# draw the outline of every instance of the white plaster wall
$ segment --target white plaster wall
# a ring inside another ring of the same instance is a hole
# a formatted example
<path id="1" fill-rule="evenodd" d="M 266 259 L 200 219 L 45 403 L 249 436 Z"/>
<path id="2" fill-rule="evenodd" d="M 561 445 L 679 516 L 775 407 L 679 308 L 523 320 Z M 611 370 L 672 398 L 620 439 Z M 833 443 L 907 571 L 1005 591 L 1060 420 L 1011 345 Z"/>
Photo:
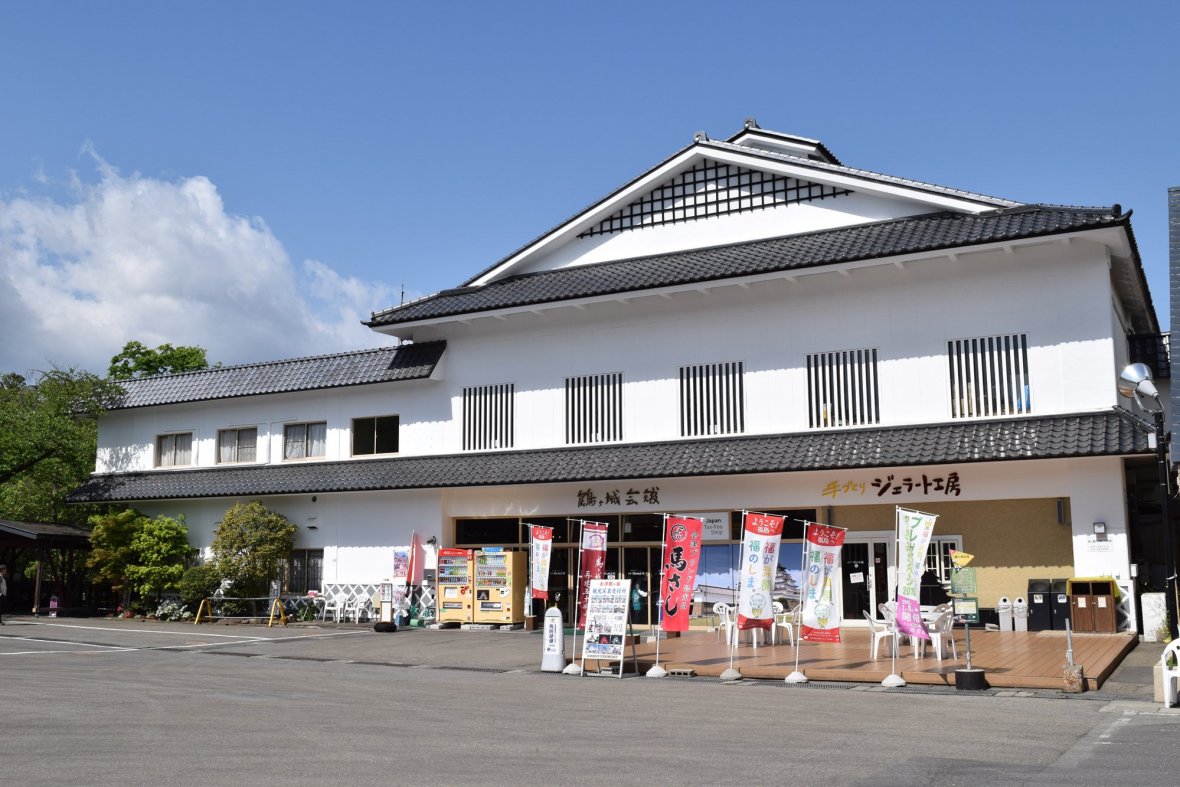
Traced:
<path id="1" fill-rule="evenodd" d="M 260 431 L 260 461 L 281 462 L 283 423 L 325 420 L 328 424 L 327 460 L 349 459 L 351 418 L 397 414 L 401 420 L 400 455 L 452 453 L 461 451 L 461 396 L 463 387 L 514 382 L 516 393 L 516 449 L 551 447 L 564 444 L 564 379 L 569 376 L 622 371 L 624 378 L 624 436 L 630 442 L 679 439 L 679 367 L 732 360 L 745 362 L 746 433 L 807 431 L 806 355 L 817 351 L 877 348 L 882 426 L 948 421 L 947 340 L 1010 333 L 1028 334 L 1033 414 L 1100 410 L 1115 405 L 1114 366 L 1123 339 L 1114 340 L 1110 310 L 1094 306 L 1111 302 L 1108 266 L 1102 247 L 1092 244 L 1050 242 L 1006 251 L 915 259 L 900 265 L 864 265 L 834 272 L 826 269 L 739 286 L 634 298 L 630 300 L 451 324 L 427 338 L 447 338 L 446 374 L 435 380 L 365 386 L 114 412 L 101 421 L 98 470 L 150 469 L 156 434 L 192 430 L 196 466 L 214 465 L 218 429 L 254 424 Z"/>

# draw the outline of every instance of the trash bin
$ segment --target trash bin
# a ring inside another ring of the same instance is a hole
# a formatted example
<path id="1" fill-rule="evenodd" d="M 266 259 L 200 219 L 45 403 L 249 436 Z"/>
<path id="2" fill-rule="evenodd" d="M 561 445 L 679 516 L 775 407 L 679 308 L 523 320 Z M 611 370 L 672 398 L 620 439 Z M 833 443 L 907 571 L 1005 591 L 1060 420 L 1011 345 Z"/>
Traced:
<path id="1" fill-rule="evenodd" d="M 1014 630 L 1018 632 L 1024 632 L 1029 630 L 1029 621 L 1030 607 L 1027 601 L 1021 597 L 1016 597 L 1013 602 L 1013 616 Z"/>
<path id="2" fill-rule="evenodd" d="M 1113 633 L 1117 631 L 1116 598 L 1112 580 L 1075 580 L 1069 581 L 1069 595 L 1071 618 L 1073 630 L 1080 632 L 1094 632 Z"/>
<path id="3" fill-rule="evenodd" d="M 1052 630 L 1051 583 L 1049 579 L 1030 579 L 1028 583 L 1028 631 Z"/>
<path id="4" fill-rule="evenodd" d="M 1052 630 L 1066 630 L 1066 624 L 1070 619 L 1070 603 L 1068 591 L 1068 579 L 1055 579 L 1051 581 L 1050 594 L 1050 601 L 1052 624 Z"/>
<path id="5" fill-rule="evenodd" d="M 1007 597 L 1001 597 L 996 604 L 996 610 L 999 620 L 999 627 L 1000 631 L 1013 631 L 1013 609 L 1011 600 Z"/>

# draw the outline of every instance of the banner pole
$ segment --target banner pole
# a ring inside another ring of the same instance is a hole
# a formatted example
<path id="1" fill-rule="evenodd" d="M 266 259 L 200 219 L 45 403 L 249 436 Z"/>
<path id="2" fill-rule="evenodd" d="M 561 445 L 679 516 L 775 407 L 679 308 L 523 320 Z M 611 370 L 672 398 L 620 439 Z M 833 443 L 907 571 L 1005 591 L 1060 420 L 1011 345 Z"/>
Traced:
<path id="1" fill-rule="evenodd" d="M 583 540 L 582 531 L 586 520 L 578 520 L 578 563 L 572 619 L 574 629 L 573 642 L 573 651 L 571 661 L 563 670 L 563 674 L 583 674 L 584 662 L 580 659 L 576 665 L 574 659 L 577 659 L 578 623 L 578 617 L 580 597 L 580 582 L 582 570 L 582 546 Z"/>
<path id="2" fill-rule="evenodd" d="M 906 681 L 896 672 L 897 653 L 899 649 L 899 631 L 896 606 L 895 605 L 893 625 L 893 642 L 891 668 L 891 673 L 883 680 L 881 685 L 888 687 L 905 687 Z M 900 577 L 900 516 L 901 508 L 896 506 L 895 515 L 895 585 Z M 895 602 L 898 595 L 895 590 Z"/>
<path id="3" fill-rule="evenodd" d="M 733 665 L 739 637 L 739 631 L 737 627 L 737 617 L 740 594 L 736 592 L 741 588 L 735 586 L 735 604 L 732 611 L 733 617 L 733 642 L 729 644 L 730 654 L 729 667 L 720 676 L 721 681 L 729 681 L 742 678 L 741 673 Z M 745 549 L 745 523 L 747 511 L 742 509 L 742 540 L 739 552 L 739 559 L 737 575 L 737 582 L 740 587 L 743 566 L 745 561 L 744 553 Z"/>
<path id="4" fill-rule="evenodd" d="M 655 662 L 654 666 L 649 669 L 645 676 L 654 678 L 667 677 L 667 671 L 659 664 L 663 614 L 664 577 L 663 558 L 667 548 L 667 530 L 669 514 L 664 513 L 663 518 L 663 524 L 661 548 L 660 554 L 661 566 L 659 577 L 659 596 L 661 600 L 658 607 L 657 624 L 655 635 L 656 639 Z M 648 598 L 656 599 L 656 593 L 650 592 Z"/>
<path id="5" fill-rule="evenodd" d="M 807 683 L 809 679 L 799 670 L 800 654 L 802 639 L 802 632 L 803 588 L 806 583 L 806 574 L 807 554 L 809 550 L 808 532 L 812 523 L 804 520 L 804 536 L 801 553 L 801 565 L 800 580 L 802 584 L 800 588 L 800 598 L 797 608 L 800 613 L 797 619 L 799 627 L 796 633 L 795 644 L 796 654 L 794 671 L 784 678 L 784 682 L 791 684 L 798 684 Z"/>

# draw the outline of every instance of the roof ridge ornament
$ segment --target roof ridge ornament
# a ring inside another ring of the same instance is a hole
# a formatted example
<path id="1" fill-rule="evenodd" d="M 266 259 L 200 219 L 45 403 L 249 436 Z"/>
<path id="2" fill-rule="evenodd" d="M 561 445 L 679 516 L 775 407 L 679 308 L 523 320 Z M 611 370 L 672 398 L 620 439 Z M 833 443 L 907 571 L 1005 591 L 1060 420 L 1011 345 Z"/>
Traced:
<path id="1" fill-rule="evenodd" d="M 709 137 L 705 131 L 701 130 L 694 133 L 693 137 L 694 143 L 698 143 L 705 142 L 709 141 Z"/>
<path id="2" fill-rule="evenodd" d="M 745 119 L 743 124 L 745 129 L 759 129 L 760 127 L 757 122 L 755 117 L 751 116 Z"/>

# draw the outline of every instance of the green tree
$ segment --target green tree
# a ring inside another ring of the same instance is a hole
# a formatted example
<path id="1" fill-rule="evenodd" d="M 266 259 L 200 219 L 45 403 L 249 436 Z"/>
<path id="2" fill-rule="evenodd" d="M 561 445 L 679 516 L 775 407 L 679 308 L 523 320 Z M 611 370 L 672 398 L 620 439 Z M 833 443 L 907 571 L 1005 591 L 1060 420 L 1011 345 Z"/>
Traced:
<path id="1" fill-rule="evenodd" d="M 209 367 L 205 349 L 198 346 L 174 346 L 166 342 L 153 349 L 149 348 L 137 341 L 128 341 L 118 355 L 112 356 L 108 373 L 110 378 L 117 380 L 201 370 Z"/>
<path id="2" fill-rule="evenodd" d="M 188 530 L 182 514 L 176 518 L 161 515 L 150 519 L 143 517 L 138 520 L 130 544 L 132 563 L 126 567 L 126 575 L 133 589 L 140 597 L 158 602 L 164 592 L 177 590 L 187 563 L 194 551 L 188 541 Z"/>
<path id="3" fill-rule="evenodd" d="M 110 587 L 123 595 L 123 607 L 129 607 L 132 586 L 129 580 L 129 569 L 135 562 L 137 555 L 134 545 L 135 538 L 147 518 L 134 509 L 127 509 L 122 511 L 92 516 L 90 522 L 92 529 L 90 538 L 92 547 L 87 564 L 93 571 L 92 576 L 94 580 L 109 583 Z"/>
<path id="4" fill-rule="evenodd" d="M 234 592 L 250 596 L 261 596 L 267 592 L 269 582 L 278 576 L 281 561 L 289 557 L 293 547 L 296 526 L 285 517 L 268 509 L 258 502 L 236 504 L 227 511 L 215 530 L 212 544 L 213 560 L 221 577 L 233 583 Z"/>

